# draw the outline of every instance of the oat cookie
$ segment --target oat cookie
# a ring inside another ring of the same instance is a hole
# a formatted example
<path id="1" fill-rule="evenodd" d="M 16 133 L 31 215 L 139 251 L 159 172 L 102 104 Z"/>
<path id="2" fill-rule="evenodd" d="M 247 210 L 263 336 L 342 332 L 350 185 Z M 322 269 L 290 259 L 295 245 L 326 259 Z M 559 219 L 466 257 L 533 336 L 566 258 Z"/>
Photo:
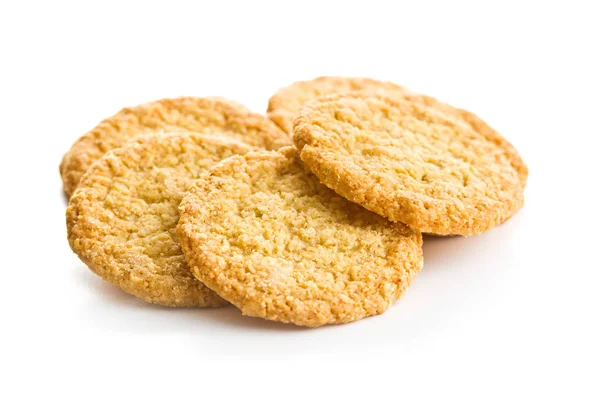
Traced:
<path id="1" fill-rule="evenodd" d="M 93 129 L 81 137 L 63 157 L 60 168 L 65 193 L 70 196 L 84 173 L 91 164 L 109 150 L 120 147 L 138 135 L 174 131 L 187 131 L 205 133 L 219 133 L 235 138 L 251 145 L 271 149 L 276 149 L 291 143 L 287 135 L 266 117 L 252 112 L 238 103 L 214 97 L 205 98 L 181 97 L 173 99 L 165 99 L 124 109 L 103 121 Z"/>
<path id="2" fill-rule="evenodd" d="M 188 132 L 145 136 L 107 153 L 87 171 L 71 199 L 67 212 L 68 239 L 73 250 L 96 274 L 126 291 L 148 302 L 169 306 L 220 306 L 227 303 L 193 277 L 184 258 L 176 236 L 176 226 L 179 218 L 178 205 L 186 189 L 204 169 L 229 156 L 248 152 L 252 147 L 225 136 L 213 136 Z"/>
<path id="3" fill-rule="evenodd" d="M 323 95 L 336 94 L 344 93 L 354 91 L 366 91 L 383 94 L 389 92 L 408 93 L 408 90 L 391 82 L 380 81 L 368 78 L 338 77 L 325 76 L 308 81 L 300 81 L 279 90 L 270 98 L 267 112 L 269 117 L 282 129 L 291 135 L 293 132 L 293 121 L 297 113 L 304 104 L 308 101 L 313 100 Z"/>
<path id="4" fill-rule="evenodd" d="M 241 309 L 245 315 L 312 327 L 349 322 L 384 312 L 405 290 L 422 266 L 421 234 L 400 223 L 393 223 L 335 194 L 302 167 L 294 148 L 288 147 L 275 152 L 260 151 L 230 158 L 207 170 L 181 201 L 178 230 L 183 250 L 194 275 L 222 297 Z"/>
<path id="5" fill-rule="evenodd" d="M 384 82 L 366 78 L 321 77 L 310 81 L 301 81 L 281 89 L 270 98 L 267 112 L 270 118 L 286 132 L 293 135 L 293 122 L 299 111 L 304 104 L 321 96 L 335 94 L 341 94 L 356 91 L 371 95 L 383 95 L 394 98 L 399 97 L 424 104 L 444 113 L 450 118 L 458 119 L 467 123 L 475 130 L 504 149 L 504 153 L 519 174 L 523 187 L 526 183 L 528 175 L 528 169 L 513 146 L 495 130 L 477 116 L 469 111 L 451 106 L 432 97 L 412 92 L 408 89 L 390 82 Z"/>
<path id="6" fill-rule="evenodd" d="M 460 119 L 450 117 L 438 109 L 407 99 L 363 96 L 359 94 L 326 97 L 307 105 L 296 120 L 294 128 L 294 141 L 307 168 L 318 176 L 321 181 L 342 196 L 394 221 L 400 221 L 423 232 L 445 235 L 471 235 L 480 233 L 510 218 L 523 204 L 523 189 L 518 172 L 512 165 L 502 144 L 474 130 L 471 125 Z"/>
<path id="7" fill-rule="evenodd" d="M 494 129 L 472 112 L 451 106 L 432 97 L 420 94 L 409 93 L 387 92 L 387 97 L 404 99 L 431 107 L 438 111 L 443 113 L 446 117 L 467 123 L 471 128 L 502 149 L 502 153 L 509 161 L 511 165 L 518 173 L 522 186 L 525 188 L 528 176 L 528 168 L 513 145 Z"/>

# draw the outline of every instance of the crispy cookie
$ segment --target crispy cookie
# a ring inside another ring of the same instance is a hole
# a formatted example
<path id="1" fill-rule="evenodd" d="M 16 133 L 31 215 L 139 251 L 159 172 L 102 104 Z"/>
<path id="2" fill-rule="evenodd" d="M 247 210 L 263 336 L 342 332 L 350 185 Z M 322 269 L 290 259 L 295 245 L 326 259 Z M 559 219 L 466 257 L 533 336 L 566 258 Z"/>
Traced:
<path id="1" fill-rule="evenodd" d="M 144 136 L 106 154 L 87 171 L 71 199 L 66 215 L 69 242 L 74 252 L 98 275 L 128 292 L 148 302 L 169 306 L 220 306 L 227 303 L 193 277 L 186 263 L 176 236 L 176 226 L 179 218 L 178 205 L 185 191 L 204 169 L 232 155 L 245 153 L 254 148 L 225 136 L 212 136 L 187 132 Z"/>
<path id="2" fill-rule="evenodd" d="M 432 97 L 420 94 L 410 93 L 387 92 L 386 97 L 403 99 L 422 104 L 433 108 L 437 111 L 443 113 L 446 117 L 467 123 L 471 128 L 501 149 L 503 154 L 509 161 L 511 165 L 518 173 L 522 186 L 525 188 L 528 176 L 528 168 L 513 145 L 508 141 L 494 129 L 476 115 L 469 111 L 451 106 Z"/>
<path id="3" fill-rule="evenodd" d="M 384 312 L 405 290 L 422 266 L 421 234 L 400 223 L 393 223 L 335 194 L 302 167 L 294 148 L 288 147 L 276 152 L 260 151 L 230 158 L 207 170 L 185 196 L 180 206 L 179 236 L 184 253 L 194 275 L 222 297 L 241 309 L 245 315 L 312 327 L 349 322 Z"/>
<path id="4" fill-rule="evenodd" d="M 367 91 L 370 93 L 375 93 L 384 94 L 390 92 L 406 93 L 408 90 L 396 84 L 389 82 L 380 81 L 368 78 L 334 77 L 325 76 L 308 81 L 300 81 L 279 90 L 270 98 L 267 111 L 269 118 L 275 122 L 279 127 L 292 136 L 293 130 L 293 122 L 297 113 L 305 103 L 316 98 L 324 95 L 345 93 L 355 91 Z"/>
<path id="5" fill-rule="evenodd" d="M 502 143 L 489 138 L 461 119 L 453 118 L 436 108 L 402 98 L 370 97 L 359 94 L 324 97 L 306 106 L 296 120 L 294 128 L 294 141 L 307 168 L 318 176 L 320 181 L 341 195 L 393 221 L 400 221 L 423 232 L 445 235 L 471 235 L 480 233 L 510 218 L 523 204 L 523 189 L 518 172 L 513 166 Z"/>
<path id="6" fill-rule="evenodd" d="M 105 152 L 120 147 L 138 135 L 173 131 L 187 131 L 205 133 L 220 133 L 237 139 L 251 145 L 271 149 L 276 149 L 291 143 L 287 135 L 266 117 L 252 112 L 238 103 L 214 97 L 205 98 L 182 97 L 173 99 L 165 99 L 125 109 L 106 119 L 79 139 L 63 157 L 60 168 L 65 193 L 70 196 L 77 186 L 81 177 L 94 161 L 100 158 Z"/>
<path id="7" fill-rule="evenodd" d="M 444 113 L 450 118 L 459 119 L 467 123 L 475 130 L 502 148 L 506 156 L 519 174 L 523 187 L 525 186 L 528 175 L 528 169 L 513 146 L 495 130 L 477 116 L 466 110 L 454 107 L 429 96 L 414 93 L 403 87 L 390 82 L 384 82 L 366 78 L 321 77 L 310 81 L 301 81 L 281 89 L 270 98 L 267 112 L 270 118 L 287 133 L 293 134 L 293 122 L 302 106 L 308 102 L 324 95 L 340 94 L 357 91 L 370 95 L 382 95 L 393 98 L 397 97 L 404 98 L 432 107 Z"/>

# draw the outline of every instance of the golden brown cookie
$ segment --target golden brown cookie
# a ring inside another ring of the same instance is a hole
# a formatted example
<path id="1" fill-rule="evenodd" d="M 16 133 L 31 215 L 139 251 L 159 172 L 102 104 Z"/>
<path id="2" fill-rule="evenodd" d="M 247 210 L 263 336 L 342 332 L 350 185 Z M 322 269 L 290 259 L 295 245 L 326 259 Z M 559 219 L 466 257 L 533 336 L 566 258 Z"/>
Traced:
<path id="1" fill-rule="evenodd" d="M 176 226 L 179 218 L 178 205 L 185 191 L 204 169 L 231 155 L 247 153 L 252 147 L 225 136 L 213 136 L 187 132 L 145 136 L 107 153 L 88 170 L 70 200 L 66 215 L 69 242 L 73 250 L 96 274 L 126 291 L 148 302 L 169 306 L 220 306 L 227 303 L 193 277 L 184 258 L 176 236 Z"/>
<path id="2" fill-rule="evenodd" d="M 359 91 L 365 94 L 404 98 L 427 105 L 445 113 L 450 118 L 459 119 L 467 123 L 475 130 L 483 135 L 488 139 L 504 149 L 504 153 L 519 174 L 523 187 L 525 187 L 528 175 L 528 169 L 513 146 L 495 130 L 474 114 L 466 110 L 454 107 L 429 96 L 414 93 L 403 87 L 390 82 L 385 82 L 367 78 L 322 77 L 309 81 L 301 81 L 281 89 L 270 98 L 267 112 L 270 118 L 285 131 L 293 135 L 293 122 L 299 111 L 304 104 L 321 96 Z"/>
<path id="3" fill-rule="evenodd" d="M 230 158 L 209 169 L 187 193 L 180 206 L 179 238 L 187 260 L 195 276 L 221 296 L 242 310 L 245 315 L 311 327 L 349 322 L 384 312 L 405 290 L 422 266 L 421 234 L 401 224 L 391 222 L 335 194 L 302 167 L 294 148 L 288 147 L 276 152 L 260 151 Z"/>
<path id="4" fill-rule="evenodd" d="M 420 94 L 409 93 L 387 92 L 387 97 L 404 99 L 431 107 L 438 111 L 443 113 L 446 117 L 467 123 L 471 128 L 502 149 L 502 153 L 509 161 L 511 165 L 518 173 L 522 186 L 525 188 L 528 176 L 528 168 L 513 145 L 508 141 L 494 129 L 476 115 L 469 111 L 451 106 L 432 97 Z"/>
<path id="5" fill-rule="evenodd" d="M 267 111 L 269 118 L 275 122 L 279 127 L 292 136 L 293 130 L 293 122 L 297 113 L 304 104 L 309 101 L 324 95 L 345 93 L 355 91 L 367 91 L 373 94 L 385 94 L 389 92 L 397 92 L 402 93 L 409 92 L 408 90 L 391 82 L 380 81 L 368 78 L 340 77 L 324 76 L 308 81 L 300 81 L 279 90 L 270 98 Z"/>
<path id="6" fill-rule="evenodd" d="M 106 119 L 93 129 L 80 138 L 64 156 L 60 168 L 65 193 L 70 196 L 88 167 L 109 150 L 120 147 L 138 135 L 174 131 L 187 131 L 203 133 L 220 133 L 237 139 L 248 144 L 268 149 L 276 149 L 291 143 L 289 137 L 267 118 L 252 112 L 238 103 L 214 97 L 204 98 L 182 97 L 173 99 L 165 99 L 125 109 Z"/>
<path id="7" fill-rule="evenodd" d="M 348 199 L 393 221 L 400 221 L 423 232 L 445 235 L 471 235 L 480 233 L 510 218 L 523 204 L 523 190 L 518 171 L 512 166 L 502 142 L 491 140 L 463 120 L 450 117 L 438 109 L 421 103 L 400 98 L 370 97 L 358 94 L 325 97 L 306 106 L 296 120 L 294 128 L 294 141 L 307 168 L 318 176 L 321 182 Z"/>

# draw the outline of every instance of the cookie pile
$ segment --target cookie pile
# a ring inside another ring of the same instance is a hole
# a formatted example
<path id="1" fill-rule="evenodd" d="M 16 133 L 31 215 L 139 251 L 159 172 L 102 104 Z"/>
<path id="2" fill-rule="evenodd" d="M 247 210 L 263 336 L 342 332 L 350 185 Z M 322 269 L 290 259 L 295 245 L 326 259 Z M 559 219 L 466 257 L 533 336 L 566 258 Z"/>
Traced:
<path id="1" fill-rule="evenodd" d="M 270 98 L 266 117 L 232 101 L 216 97 L 167 99 L 123 109 L 81 137 L 63 157 L 60 169 L 66 195 L 70 197 L 66 215 L 69 244 L 75 253 L 99 276 L 147 302 L 173 307 L 216 307 L 233 304 L 245 315 L 311 327 L 349 322 L 384 312 L 407 288 L 423 264 L 421 233 L 440 235 L 477 235 L 509 219 L 522 205 L 528 170 L 514 147 L 476 115 L 391 83 L 364 78 L 323 77 L 282 88 Z"/>

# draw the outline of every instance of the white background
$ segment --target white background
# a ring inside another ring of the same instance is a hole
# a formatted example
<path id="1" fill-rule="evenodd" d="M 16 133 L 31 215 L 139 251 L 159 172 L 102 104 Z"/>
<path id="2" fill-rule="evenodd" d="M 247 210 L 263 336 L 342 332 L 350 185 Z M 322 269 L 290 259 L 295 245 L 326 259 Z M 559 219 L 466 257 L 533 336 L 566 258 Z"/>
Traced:
<path id="1" fill-rule="evenodd" d="M 142 398 L 305 397 L 424 398 L 599 398 L 599 283 L 600 279 L 598 173 L 600 29 L 593 3 L 476 2 L 472 4 L 364 1 L 357 4 L 316 2 L 211 2 L 149 4 L 120 2 L 2 2 L 0 7 L 1 247 L 0 398 Z M 476 112 L 513 142 L 531 168 L 524 209 L 505 225 L 472 238 L 427 238 L 424 245 L 425 267 L 407 293 L 386 314 L 347 325 L 310 330 L 242 317 L 235 308 L 178 310 L 146 305 L 93 276 L 68 248 L 64 219 L 65 201 L 57 168 L 62 155 L 76 138 L 124 106 L 179 95 L 219 95 L 232 98 L 264 113 L 269 96 L 281 86 L 321 75 L 365 76 L 390 80 Z"/>

